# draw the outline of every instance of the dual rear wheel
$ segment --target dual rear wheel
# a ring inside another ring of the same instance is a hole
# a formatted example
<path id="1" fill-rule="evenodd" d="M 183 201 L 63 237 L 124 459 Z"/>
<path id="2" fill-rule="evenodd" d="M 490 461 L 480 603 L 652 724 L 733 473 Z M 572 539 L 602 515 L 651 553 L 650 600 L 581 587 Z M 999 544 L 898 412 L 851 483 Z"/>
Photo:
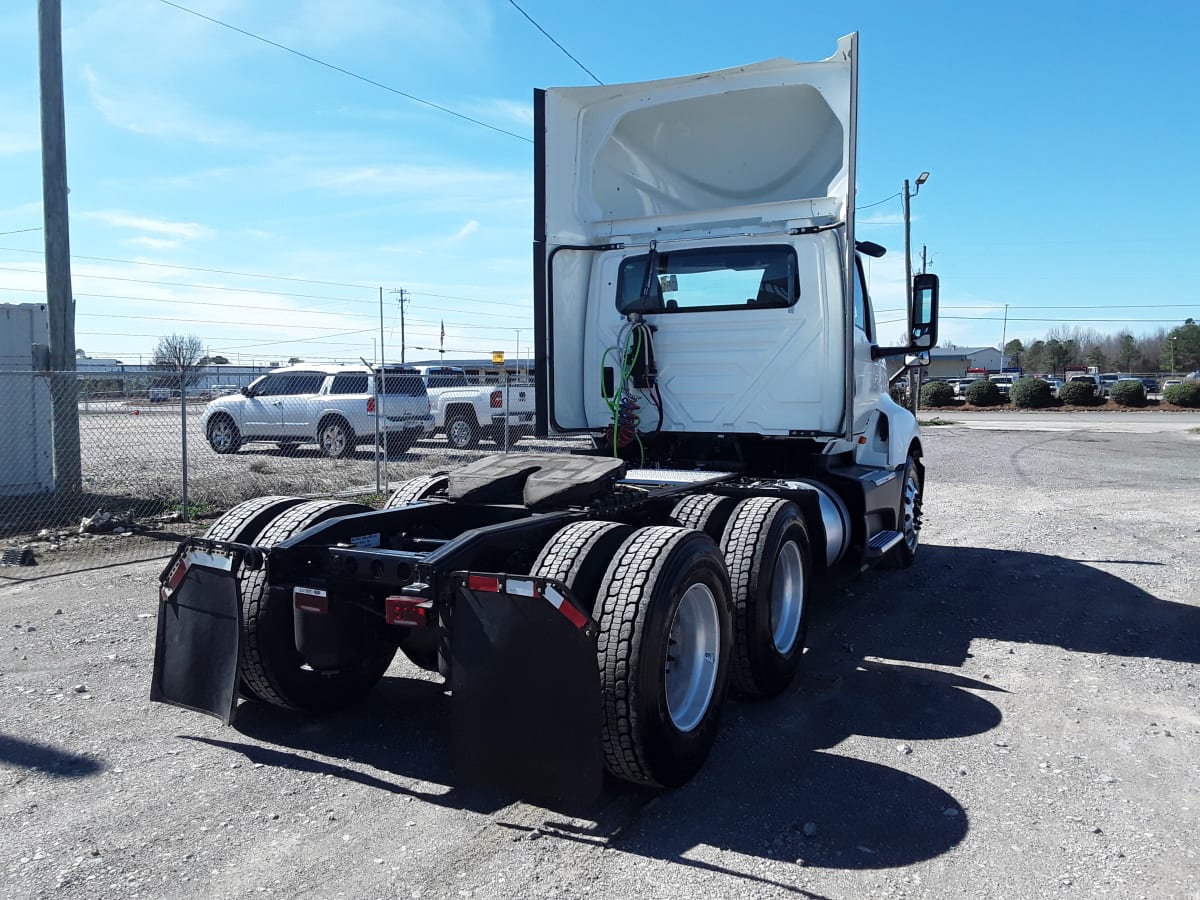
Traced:
<path id="1" fill-rule="evenodd" d="M 685 782 L 699 769 L 715 741 L 722 703 L 731 684 L 740 692 L 763 697 L 786 689 L 801 658 L 807 619 L 807 588 L 810 571 L 808 537 L 799 508 L 787 501 L 760 497 L 744 501 L 714 495 L 685 498 L 672 515 L 678 526 L 634 527 L 612 522 L 588 521 L 567 525 L 546 546 L 532 568 L 532 574 L 562 580 L 583 603 L 595 597 L 592 613 L 598 622 L 597 659 L 602 691 L 602 736 L 606 768 L 617 777 L 639 784 L 673 786 Z"/>

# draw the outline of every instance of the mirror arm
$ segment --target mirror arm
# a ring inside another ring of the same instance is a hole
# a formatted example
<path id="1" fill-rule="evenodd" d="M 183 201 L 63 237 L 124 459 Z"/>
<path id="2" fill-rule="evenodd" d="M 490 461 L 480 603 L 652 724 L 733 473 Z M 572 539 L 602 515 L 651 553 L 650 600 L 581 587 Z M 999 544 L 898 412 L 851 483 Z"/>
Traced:
<path id="1" fill-rule="evenodd" d="M 918 347 L 910 345 L 908 346 L 890 346 L 884 347 L 876 346 L 872 346 L 871 351 L 872 360 L 901 355 L 906 355 L 912 353 L 917 353 L 930 349 L 926 347 Z"/>

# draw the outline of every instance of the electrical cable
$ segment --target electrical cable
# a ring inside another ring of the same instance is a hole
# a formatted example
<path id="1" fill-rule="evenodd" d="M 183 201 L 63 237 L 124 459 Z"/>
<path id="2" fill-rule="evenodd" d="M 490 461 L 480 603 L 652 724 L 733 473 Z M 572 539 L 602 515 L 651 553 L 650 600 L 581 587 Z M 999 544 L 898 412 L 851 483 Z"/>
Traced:
<path id="1" fill-rule="evenodd" d="M 523 9 L 513 0 L 509 0 L 509 3 L 529 21 L 539 31 L 599 85 L 603 85 L 604 83 L 553 37 Z"/>
<path id="2" fill-rule="evenodd" d="M 533 144 L 533 139 L 487 123 L 428 100 L 416 96 L 315 57 L 241 28 L 168 0 L 160 0 L 161 3 L 272 46 L 319 65 L 426 106 L 479 126 Z"/>

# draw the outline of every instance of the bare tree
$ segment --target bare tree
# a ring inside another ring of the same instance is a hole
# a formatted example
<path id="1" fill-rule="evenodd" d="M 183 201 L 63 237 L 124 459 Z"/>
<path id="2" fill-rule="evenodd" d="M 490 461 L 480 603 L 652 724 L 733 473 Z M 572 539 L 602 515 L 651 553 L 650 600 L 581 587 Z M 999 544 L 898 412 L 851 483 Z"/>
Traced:
<path id="1" fill-rule="evenodd" d="M 152 356 L 152 365 L 157 369 L 163 370 L 163 374 L 155 379 L 157 387 L 167 387 L 181 392 L 200 381 L 202 375 L 197 366 L 205 349 L 202 342 L 197 336 L 171 334 L 160 338 Z"/>

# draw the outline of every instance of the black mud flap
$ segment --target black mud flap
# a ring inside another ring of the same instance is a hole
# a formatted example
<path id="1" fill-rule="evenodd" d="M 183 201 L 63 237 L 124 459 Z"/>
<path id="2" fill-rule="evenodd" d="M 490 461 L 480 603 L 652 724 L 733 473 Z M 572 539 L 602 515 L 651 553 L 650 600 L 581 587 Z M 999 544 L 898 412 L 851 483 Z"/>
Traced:
<path id="1" fill-rule="evenodd" d="M 596 625 L 559 581 L 523 576 L 455 572 L 452 577 L 456 598 L 452 628 L 452 713 L 456 767 L 463 781 L 516 792 L 530 799 L 586 801 L 599 795 L 603 777 L 601 689 L 596 656 Z"/>
<path id="2" fill-rule="evenodd" d="M 228 724 L 233 721 L 236 706 L 241 628 L 241 618 L 238 571 L 248 556 L 257 557 L 257 553 L 244 546 L 192 538 L 182 543 L 160 577 L 161 585 L 154 666 L 150 699 L 213 715 Z M 253 558 L 253 565 L 261 565 L 261 559 Z"/>

